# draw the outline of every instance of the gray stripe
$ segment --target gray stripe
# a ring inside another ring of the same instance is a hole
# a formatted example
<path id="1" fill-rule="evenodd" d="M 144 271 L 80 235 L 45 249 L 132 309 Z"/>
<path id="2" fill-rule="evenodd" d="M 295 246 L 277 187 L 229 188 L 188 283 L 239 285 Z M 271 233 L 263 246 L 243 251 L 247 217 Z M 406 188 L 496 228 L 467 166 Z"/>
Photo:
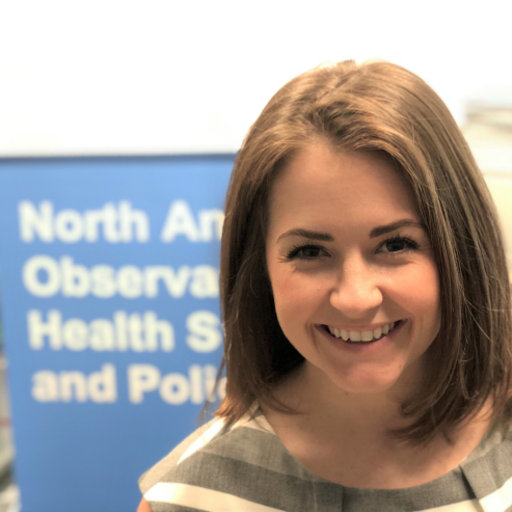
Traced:
<path id="1" fill-rule="evenodd" d="M 478 452 L 485 452 L 478 458 L 478 453 L 474 454 L 465 461 L 461 466 L 464 474 L 478 498 L 482 498 L 502 487 L 504 483 L 512 477 L 512 428 L 504 439 L 500 432 L 495 432 L 478 448 Z"/>
<path id="2" fill-rule="evenodd" d="M 283 510 L 292 511 L 306 510 L 313 512 L 316 508 L 314 500 L 317 493 L 312 482 L 282 473 L 277 473 L 263 467 L 205 452 L 197 454 L 182 462 L 172 473 L 168 475 L 169 481 L 189 484 L 225 492 L 256 503 Z M 328 484 L 322 488 L 322 493 L 334 494 L 338 498 L 336 510 L 340 510 L 339 505 L 340 491 L 335 484 Z M 205 472 L 204 468 L 212 468 Z"/>
<path id="3" fill-rule="evenodd" d="M 408 489 L 390 490 L 374 490 L 345 488 L 322 479 L 312 474 L 293 457 L 273 434 L 242 427 L 230 433 L 230 443 L 211 442 L 204 451 L 247 463 L 257 467 L 271 472 L 267 478 L 278 486 L 286 485 L 287 479 L 279 478 L 279 475 L 293 476 L 303 482 L 304 494 L 311 492 L 313 482 L 323 483 L 323 492 L 339 498 L 343 494 L 343 510 L 382 511 L 384 506 L 391 510 L 397 506 L 404 506 L 399 510 L 417 510 L 454 503 L 473 498 L 474 494 L 468 485 L 460 470 L 456 470 L 434 481 Z M 302 496 L 301 500 L 302 504 L 306 498 Z"/>
<path id="4" fill-rule="evenodd" d="M 281 442 L 274 434 L 245 427 L 239 427 L 227 434 L 229 441 L 224 437 L 219 437 L 208 444 L 202 451 L 241 461 L 254 466 L 265 468 L 273 472 L 280 473 L 311 481 L 326 481 L 311 473 L 303 466 L 289 453 Z"/>
<path id="5" fill-rule="evenodd" d="M 209 453 L 199 453 L 186 460 L 170 473 L 165 480 L 190 484 L 226 492 L 257 503 L 287 511 L 358 512 L 412 511 L 441 506 L 466 500 L 472 496 L 472 491 L 466 484 L 460 471 L 453 472 L 433 482 L 409 489 L 393 490 L 366 490 L 346 488 L 336 484 L 299 478 L 282 472 L 275 472 L 263 467 Z M 207 473 L 204 468 L 212 468 Z"/>
<path id="6" fill-rule="evenodd" d="M 208 504 L 204 504 L 206 508 L 202 509 L 198 509 L 189 507 L 185 507 L 178 505 L 173 505 L 161 503 L 150 502 L 152 512 L 201 512 L 208 511 Z"/>
<path id="7" fill-rule="evenodd" d="M 386 490 L 345 489 L 344 512 L 362 511 L 367 512 L 409 512 L 448 505 L 474 498 L 472 491 L 463 477 L 460 470 L 455 470 L 440 478 L 428 483 L 406 489 Z"/>
<path id="8" fill-rule="evenodd" d="M 143 494 L 147 492 L 153 485 L 162 480 L 169 471 L 169 470 L 175 466 L 182 455 L 190 445 L 204 433 L 217 420 L 212 420 L 199 428 L 187 437 L 170 452 L 157 463 L 140 476 L 138 483 Z"/>
<path id="9" fill-rule="evenodd" d="M 141 480 L 141 487 L 144 491 L 158 481 L 187 483 L 228 493 L 256 503 L 292 512 L 410 512 L 459 503 L 476 497 L 481 498 L 493 492 L 512 476 L 512 427 L 508 432 L 508 440 L 496 431 L 489 435 L 459 468 L 440 478 L 428 483 L 407 489 L 391 490 L 372 490 L 348 488 L 327 481 L 312 474 L 293 457 L 273 433 L 241 426 L 227 432 L 223 432 L 201 449 L 176 466 L 179 455 L 199 436 L 197 432 L 180 445 L 175 451 L 149 471 Z M 196 512 L 195 509 L 163 504 L 152 504 L 154 512 Z"/>

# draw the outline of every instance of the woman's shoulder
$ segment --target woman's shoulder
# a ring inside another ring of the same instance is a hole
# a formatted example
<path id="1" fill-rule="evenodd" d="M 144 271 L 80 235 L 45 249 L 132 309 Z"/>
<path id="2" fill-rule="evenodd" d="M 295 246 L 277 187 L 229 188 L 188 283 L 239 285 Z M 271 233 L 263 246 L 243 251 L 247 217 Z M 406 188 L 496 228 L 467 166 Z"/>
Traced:
<path id="1" fill-rule="evenodd" d="M 224 419 L 220 418 L 216 418 L 198 428 L 190 434 L 176 446 L 166 455 L 143 474 L 139 479 L 139 485 L 143 493 L 145 493 L 156 484 L 169 478 L 175 471 L 178 466 L 188 459 L 195 464 L 202 452 L 207 450 L 208 445 L 215 440 L 222 438 L 225 433 L 229 430 L 226 426 Z"/>
<path id="2" fill-rule="evenodd" d="M 286 450 L 261 414 L 250 413 L 233 425 L 227 425 L 223 419 L 214 419 L 193 433 L 140 478 L 139 485 L 145 499 L 150 503 L 160 503 L 160 510 L 172 511 L 176 506 L 202 510 L 219 510 L 229 504 L 232 510 L 251 510 L 265 505 L 270 510 L 306 510 L 299 507 L 302 493 L 298 491 L 306 481 L 315 480 Z M 291 498 L 295 503 L 288 503 Z M 161 508 L 164 503 L 167 507 Z"/>
<path id="3" fill-rule="evenodd" d="M 466 484 L 470 487 L 479 504 L 486 510 L 512 510 L 512 488 L 512 421 L 509 417 L 506 421 L 494 424 L 477 448 L 462 462 L 460 468 Z"/>

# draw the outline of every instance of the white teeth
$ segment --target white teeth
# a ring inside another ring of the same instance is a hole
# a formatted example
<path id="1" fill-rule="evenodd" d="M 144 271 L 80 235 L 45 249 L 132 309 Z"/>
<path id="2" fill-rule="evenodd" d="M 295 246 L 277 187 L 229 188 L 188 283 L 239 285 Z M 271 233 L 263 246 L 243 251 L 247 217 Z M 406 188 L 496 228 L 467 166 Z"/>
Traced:
<path id="1" fill-rule="evenodd" d="M 350 340 L 356 342 L 361 341 L 361 333 L 356 331 L 349 331 L 349 336 Z"/>
<path id="2" fill-rule="evenodd" d="M 368 342 L 373 340 L 374 339 L 373 335 L 373 331 L 363 331 L 361 334 L 361 341 L 363 341 Z"/>
<path id="3" fill-rule="evenodd" d="M 393 322 L 372 330 L 362 331 L 349 331 L 328 326 L 328 330 L 334 337 L 343 339 L 344 341 L 357 342 L 370 342 L 375 341 L 388 334 L 399 322 Z"/>

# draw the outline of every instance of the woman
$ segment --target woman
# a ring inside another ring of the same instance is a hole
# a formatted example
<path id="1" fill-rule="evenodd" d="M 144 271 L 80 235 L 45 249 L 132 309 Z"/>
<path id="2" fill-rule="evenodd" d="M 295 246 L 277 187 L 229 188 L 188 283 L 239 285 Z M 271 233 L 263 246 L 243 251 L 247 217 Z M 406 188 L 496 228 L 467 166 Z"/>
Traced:
<path id="1" fill-rule="evenodd" d="M 453 118 L 437 95 L 417 76 L 391 63 L 344 63 L 307 72 L 288 83 L 269 102 L 247 136 L 237 158 L 228 190 L 221 259 L 221 299 L 225 330 L 226 396 L 214 420 L 198 430 L 140 479 L 144 497 L 139 510 L 167 511 L 190 510 L 297 511 L 508 510 L 512 505 L 512 436 L 510 398 L 512 358 L 510 295 L 503 246 L 493 206 L 482 177 Z"/>

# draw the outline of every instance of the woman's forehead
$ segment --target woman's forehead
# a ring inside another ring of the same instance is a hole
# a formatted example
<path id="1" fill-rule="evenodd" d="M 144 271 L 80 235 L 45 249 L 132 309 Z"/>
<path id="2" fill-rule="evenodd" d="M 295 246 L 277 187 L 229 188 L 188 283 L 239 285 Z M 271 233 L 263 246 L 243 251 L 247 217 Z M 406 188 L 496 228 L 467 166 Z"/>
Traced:
<path id="1" fill-rule="evenodd" d="M 364 153 L 351 153 L 334 150 L 325 144 L 309 146 L 298 152 L 295 156 L 280 172 L 271 189 L 269 205 L 269 228 L 278 221 L 280 226 L 296 224 L 346 225 L 350 223 L 368 227 L 380 222 L 391 223 L 401 219 L 408 219 L 419 222 L 412 195 L 395 168 L 383 159 Z"/>

